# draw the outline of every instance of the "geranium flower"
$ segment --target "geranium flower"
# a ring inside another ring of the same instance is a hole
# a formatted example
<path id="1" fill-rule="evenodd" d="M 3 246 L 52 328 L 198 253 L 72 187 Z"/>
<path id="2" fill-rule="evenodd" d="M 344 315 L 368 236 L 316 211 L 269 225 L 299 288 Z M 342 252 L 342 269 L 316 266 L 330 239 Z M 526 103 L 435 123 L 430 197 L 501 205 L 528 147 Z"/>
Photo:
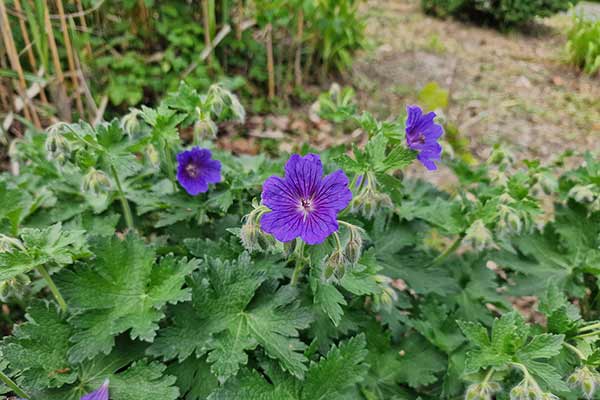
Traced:
<path id="1" fill-rule="evenodd" d="M 348 178 L 342 170 L 338 170 L 324 177 L 322 165 L 319 155 L 309 154 L 305 157 L 295 154 L 290 157 L 285 167 L 285 178 L 273 176 L 266 180 L 263 186 L 262 203 L 272 210 L 261 217 L 261 228 L 281 242 L 288 242 L 300 236 L 307 244 L 317 244 L 323 242 L 329 235 L 338 230 L 337 213 L 346 208 L 353 196 L 348 186 Z"/>
<path id="2" fill-rule="evenodd" d="M 429 170 L 436 170 L 437 168 L 434 162 L 440 160 L 442 151 L 442 147 L 437 141 L 443 134 L 443 130 L 442 126 L 433 122 L 436 115 L 433 111 L 423 116 L 423 110 L 417 106 L 408 106 L 407 111 L 408 115 L 406 123 L 406 141 L 409 148 L 418 152 L 417 159 Z"/>
<path id="3" fill-rule="evenodd" d="M 96 390 L 88 394 L 83 396 L 80 400 L 108 400 L 109 398 L 109 381 L 107 378 L 102 385 Z"/>
<path id="4" fill-rule="evenodd" d="M 189 194 L 194 196 L 207 191 L 209 183 L 217 183 L 221 181 L 221 165 L 220 161 L 212 159 L 211 150 L 195 147 L 190 150 L 181 152 L 177 156 L 178 165 L 177 176 L 177 180 Z"/>

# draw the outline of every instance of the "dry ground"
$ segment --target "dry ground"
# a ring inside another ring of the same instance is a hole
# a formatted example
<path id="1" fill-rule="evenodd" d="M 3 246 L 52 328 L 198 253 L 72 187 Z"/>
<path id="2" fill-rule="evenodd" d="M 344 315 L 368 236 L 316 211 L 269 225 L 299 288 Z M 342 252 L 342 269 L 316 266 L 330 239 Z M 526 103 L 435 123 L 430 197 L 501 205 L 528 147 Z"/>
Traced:
<path id="1" fill-rule="evenodd" d="M 564 62 L 565 29 L 569 26 L 570 17 L 563 15 L 538 21 L 525 31 L 505 33 L 448 19 L 442 20 L 427 16 L 421 12 L 418 0 L 368 0 L 363 10 L 368 22 L 368 34 L 373 46 L 360 57 L 353 71 L 352 83 L 358 87 L 362 105 L 382 117 L 400 114 L 407 103 L 415 103 L 418 90 L 432 80 L 450 91 L 450 102 L 446 117 L 460 127 L 460 132 L 470 138 L 472 152 L 485 159 L 492 144 L 501 141 L 510 144 L 521 157 L 537 157 L 546 159 L 568 148 L 600 151 L 600 76 L 592 78 L 581 74 Z"/>

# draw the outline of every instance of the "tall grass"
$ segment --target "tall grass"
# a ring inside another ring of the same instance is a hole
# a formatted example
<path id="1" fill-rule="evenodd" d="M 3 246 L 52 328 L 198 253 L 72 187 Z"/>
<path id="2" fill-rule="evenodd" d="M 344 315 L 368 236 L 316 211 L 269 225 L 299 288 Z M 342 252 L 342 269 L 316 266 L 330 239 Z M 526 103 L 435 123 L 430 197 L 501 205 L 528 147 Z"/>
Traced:
<path id="1" fill-rule="evenodd" d="M 568 32 L 568 38 L 566 48 L 569 60 L 573 64 L 580 68 L 585 72 L 591 75 L 600 74 L 600 20 L 596 21 L 588 20 L 581 16 L 574 16 L 573 25 Z"/>

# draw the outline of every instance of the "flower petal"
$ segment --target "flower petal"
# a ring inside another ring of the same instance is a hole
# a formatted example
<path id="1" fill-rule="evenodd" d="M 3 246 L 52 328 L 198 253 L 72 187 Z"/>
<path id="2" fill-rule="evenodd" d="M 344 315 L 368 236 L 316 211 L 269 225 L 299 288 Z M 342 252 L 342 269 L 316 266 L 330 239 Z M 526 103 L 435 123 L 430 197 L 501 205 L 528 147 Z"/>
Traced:
<path id="1" fill-rule="evenodd" d="M 339 228 L 335 212 L 319 211 L 311 212 L 304 222 L 301 237 L 307 244 L 311 245 L 320 244 L 330 235 L 338 230 Z"/>
<path id="2" fill-rule="evenodd" d="M 332 210 L 338 212 L 347 207 L 352 198 L 352 193 L 349 188 L 349 181 L 345 173 L 340 169 L 325 177 L 320 184 L 319 188 L 314 197 L 315 203 L 315 210 L 320 211 L 326 209 Z"/>
<path id="3" fill-rule="evenodd" d="M 109 381 L 108 379 L 104 381 L 104 382 L 98 389 L 80 398 L 80 400 L 108 400 L 109 398 Z"/>
<path id="4" fill-rule="evenodd" d="M 303 214 L 297 211 L 291 209 L 287 210 L 280 210 L 274 211 L 264 214 L 261 218 L 260 224 L 263 231 L 272 235 L 280 242 L 288 242 L 300 236 L 303 228 Z"/>
<path id="5" fill-rule="evenodd" d="M 315 154 L 309 154 L 303 157 L 297 154 L 293 154 L 285 165 L 285 179 L 288 183 L 290 187 L 294 188 L 298 196 L 302 198 L 309 198 L 314 193 L 318 186 L 323 174 L 322 164 L 319 156 Z"/>
<path id="6" fill-rule="evenodd" d="M 272 176 L 265 181 L 263 185 L 262 197 L 262 203 L 271 209 L 274 210 L 285 208 L 285 209 L 297 207 L 300 199 L 296 191 L 286 179 L 276 176 Z"/>

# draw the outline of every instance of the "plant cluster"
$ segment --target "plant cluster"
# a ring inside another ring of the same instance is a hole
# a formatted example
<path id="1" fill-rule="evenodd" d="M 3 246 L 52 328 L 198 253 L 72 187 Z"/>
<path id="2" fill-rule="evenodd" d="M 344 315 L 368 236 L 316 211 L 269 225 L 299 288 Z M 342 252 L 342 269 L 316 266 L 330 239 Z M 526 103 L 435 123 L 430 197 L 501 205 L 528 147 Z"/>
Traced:
<path id="1" fill-rule="evenodd" d="M 425 12 L 433 14 L 440 17 L 453 16 L 467 19 L 481 23 L 487 23 L 506 28 L 531 21 L 536 17 L 547 17 L 563 11 L 568 10 L 571 5 L 576 4 L 579 0 L 497 0 L 493 1 L 477 0 L 422 0 L 421 4 Z"/>
<path id="2" fill-rule="evenodd" d="M 574 16 L 573 23 L 567 34 L 567 42 L 566 49 L 569 62 L 581 69 L 585 72 L 590 75 L 598 74 L 600 70 L 600 21 L 587 19 L 582 16 Z"/>
<path id="3" fill-rule="evenodd" d="M 198 90 L 206 90 L 214 80 L 222 80 L 231 89 L 242 88 L 249 97 L 290 96 L 296 86 L 301 88 L 303 81 L 315 83 L 311 78 L 344 71 L 350 66 L 352 53 L 365 45 L 364 22 L 358 17 L 358 0 L 283 1 L 205 0 L 192 3 L 182 0 L 156 1 L 106 1 L 99 4 L 91 1 L 65 3 L 64 17 L 69 30 L 66 37 L 58 31 L 54 32 L 52 39 L 61 51 L 55 55 L 61 60 L 57 66 L 48 45 L 48 31 L 52 29 L 45 17 L 47 11 L 57 20 L 58 12 L 39 0 L 33 5 L 17 0 L 7 4 L 21 21 L 10 24 L 17 48 L 33 52 L 29 58 L 22 60 L 24 69 L 31 72 L 34 80 L 44 82 L 42 78 L 34 78 L 40 65 L 50 74 L 67 71 L 67 64 L 77 61 L 82 79 L 79 86 L 88 85 L 98 105 L 102 96 L 107 95 L 111 105 L 122 110 L 138 104 L 155 104 L 163 93 L 176 90 L 181 79 Z M 92 14 L 86 10 L 98 9 Z M 70 79 L 62 83 L 69 86 Z M 56 99 L 64 103 L 68 99 Z M 72 68 L 71 74 L 79 72 Z"/>
<path id="4" fill-rule="evenodd" d="M 212 147 L 211 135 L 218 120 L 244 117 L 236 96 L 217 86 L 202 94 L 184 85 L 154 108 L 143 107 L 122 118 L 92 126 L 86 123 L 54 125 L 45 135 L 31 132 L 10 149 L 15 175 L 0 176 L 0 282 L 5 306 L 1 328 L 12 332 L 0 342 L 0 391 L 24 398 L 49 400 L 244 399 L 250 400 L 355 399 L 561 399 L 594 398 L 598 384 L 600 322 L 597 307 L 600 254 L 600 162 L 589 153 L 580 168 L 556 175 L 564 157 L 548 167 L 532 160 L 519 167 L 507 151 L 497 147 L 488 163 L 474 167 L 448 160 L 460 183 L 453 195 L 422 181 L 404 177 L 402 171 L 414 163 L 427 174 L 439 164 L 441 128 L 434 115 L 412 106 L 397 120 L 382 122 L 367 114 L 346 113 L 347 122 L 358 125 L 370 137 L 365 146 L 335 147 L 317 154 L 304 147 L 302 154 L 274 160 L 259 156 L 236 156 Z M 512 308 L 511 300 L 529 295 L 540 296 L 535 318 L 525 318 Z M 548 211 L 541 200 L 550 195 L 554 204 L 551 222 L 541 222 Z M 181 141 L 178 130 L 193 127 L 193 143 Z"/>

